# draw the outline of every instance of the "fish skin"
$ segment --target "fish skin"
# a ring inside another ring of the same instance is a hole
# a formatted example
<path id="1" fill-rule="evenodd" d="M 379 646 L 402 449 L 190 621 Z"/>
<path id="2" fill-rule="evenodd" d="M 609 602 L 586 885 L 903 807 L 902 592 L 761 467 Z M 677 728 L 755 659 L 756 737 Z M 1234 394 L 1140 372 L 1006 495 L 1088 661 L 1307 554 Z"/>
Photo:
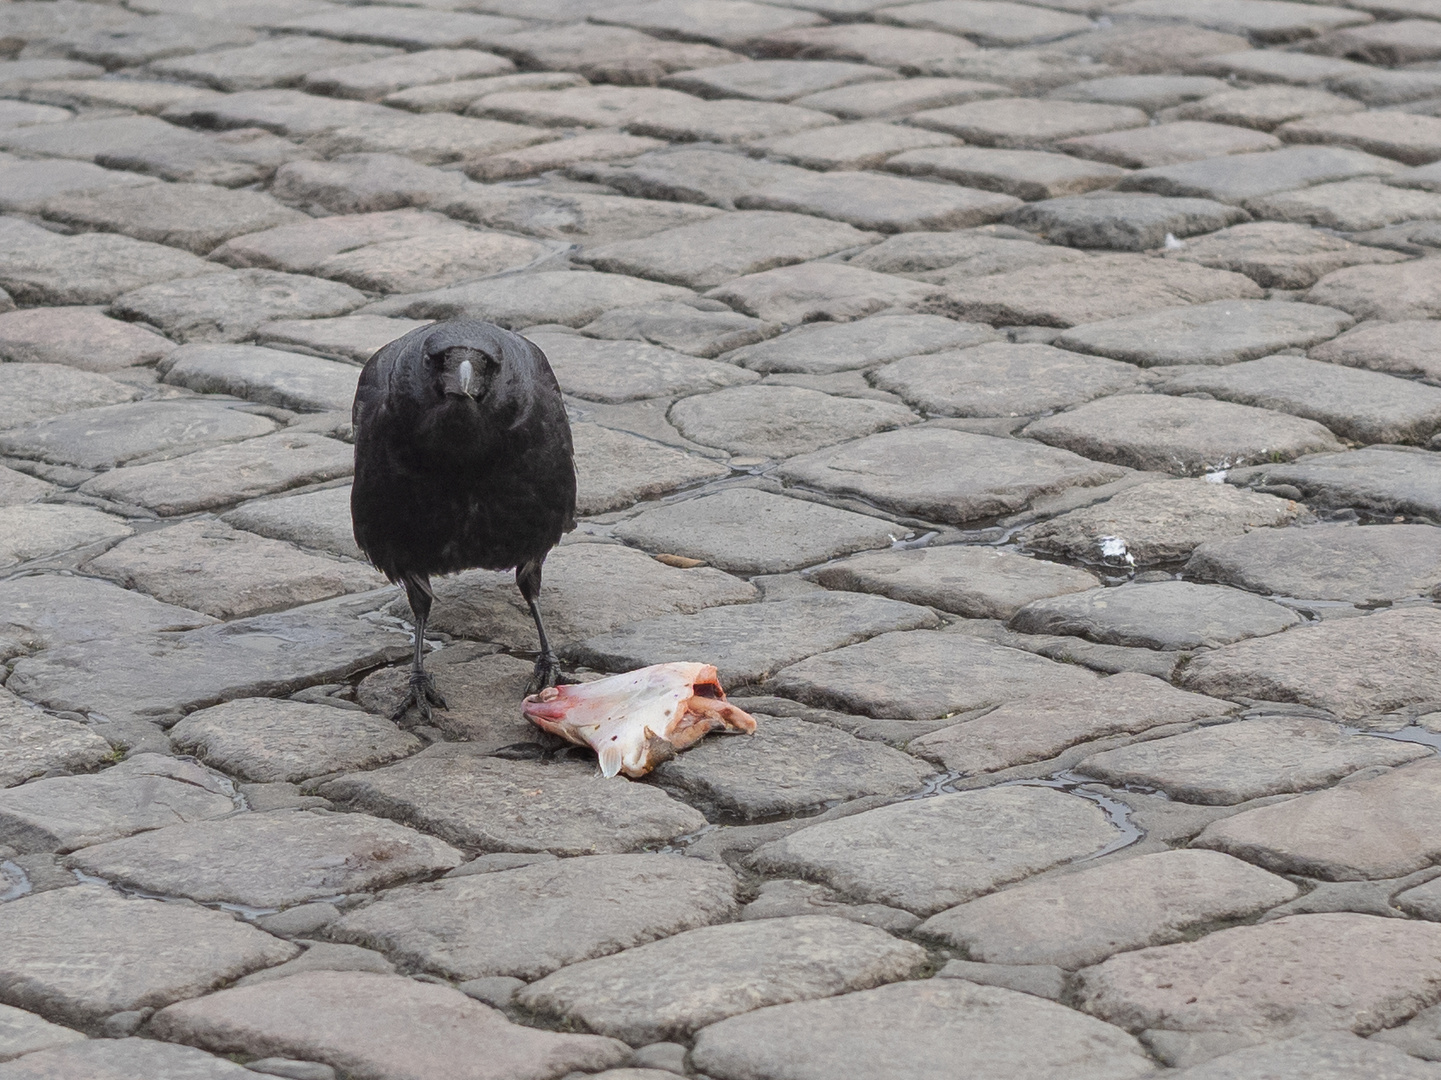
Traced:
<path id="1" fill-rule="evenodd" d="M 755 730 L 756 719 L 726 700 L 713 665 L 689 662 L 674 662 L 650 666 L 592 682 L 551 687 L 523 699 L 522 713 L 541 728 L 578 745 L 591 746 L 597 753 L 603 775 L 609 778 L 623 771 L 629 777 L 640 777 L 712 731 L 724 729 L 749 734 Z"/>

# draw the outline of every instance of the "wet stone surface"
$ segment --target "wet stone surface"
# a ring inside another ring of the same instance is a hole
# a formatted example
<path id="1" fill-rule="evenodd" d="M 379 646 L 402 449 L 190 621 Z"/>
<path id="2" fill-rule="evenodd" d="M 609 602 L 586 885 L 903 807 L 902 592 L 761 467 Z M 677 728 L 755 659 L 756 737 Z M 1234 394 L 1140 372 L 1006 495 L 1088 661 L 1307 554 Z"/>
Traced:
<path id="1" fill-rule="evenodd" d="M 861 1080 L 982 1074 L 999 1079 L 1428 1077 L 1436 1071 L 1437 770 L 1429 755 L 1441 714 L 1439 399 L 1441 209 L 1441 9 L 1431 0 L 1359 0 L 1350 7 L 1230 0 L 1028 4 L 859 0 L 484 0 L 366 9 L 307 0 L 0 3 L 0 567 L 0 1076 L 55 1079 L 367 1078 Z M 566 677 L 581 681 L 659 661 L 710 663 L 758 731 L 702 740 L 639 781 L 601 778 L 587 749 L 556 750 L 520 710 L 540 642 L 510 568 L 434 576 L 425 663 L 448 706 L 391 720 L 407 690 L 413 613 L 355 546 L 349 510 L 355 380 L 374 352 L 429 319 L 483 318 L 527 335 L 546 353 L 568 403 L 579 483 L 578 526 L 547 558 L 539 603 Z"/>
<path id="2" fill-rule="evenodd" d="M 655 663 L 679 662 L 703 646 L 725 684 L 756 682 L 804 658 L 834 650 L 877 635 L 936 626 L 940 620 L 930 609 L 881 597 L 820 591 L 762 604 L 736 604 L 709 608 L 693 615 L 666 615 L 625 625 L 610 633 L 586 639 L 561 649 L 564 658 L 604 670 L 618 672 Z"/>
<path id="3" fill-rule="evenodd" d="M 1441 535 L 1430 525 L 1388 525 L 1366 529 L 1338 526 L 1290 530 L 1257 530 L 1242 537 L 1206 542 L 1195 551 L 1187 565 L 1187 573 L 1196 578 L 1221 582 L 1260 593 L 1367 604 L 1433 593 L 1441 576 L 1441 567 L 1432 569 Z"/>
<path id="4" fill-rule="evenodd" d="M 267 1053 L 364 1069 L 378 1075 L 401 1075 L 417 1068 L 445 1068 L 464 1080 L 495 1076 L 561 1076 L 576 1068 L 601 1069 L 627 1060 L 629 1049 L 615 1040 L 538 1031 L 508 1022 L 503 1015 L 451 988 L 382 973 L 318 971 L 184 1002 L 151 1022 L 156 1035 L 225 1053 Z M 439 1036 L 427 1029 L 430 1024 L 440 1024 Z"/>
<path id="5" fill-rule="evenodd" d="M 98 766 L 110 756 L 111 750 L 108 742 L 82 724 L 46 715 L 7 692 L 0 695 L 0 744 L 4 749 L 4 765 L 0 769 L 0 787 L 7 787 L 40 777 L 54 769 L 86 770 Z"/>
<path id="6" fill-rule="evenodd" d="M 309 703 L 262 698 L 241 699 L 191 713 L 168 731 L 175 748 L 195 755 L 212 767 L 246 780 L 258 782 L 298 782 L 309 777 L 379 765 L 421 749 L 420 741 L 382 718 L 362 712 Z"/>
<path id="7" fill-rule="evenodd" d="M 194 520 L 125 540 L 86 565 L 87 569 L 167 602 L 223 618 L 245 617 L 299 602 L 315 602 L 339 594 L 381 588 L 385 579 L 364 565 L 300 551 L 281 541 L 263 538 L 214 521 Z"/>
<path id="8" fill-rule="evenodd" d="M 925 763 L 877 743 L 863 741 L 825 725 L 761 715 L 757 732 L 739 739 L 716 738 L 661 766 L 654 773 L 657 783 L 715 815 L 754 819 L 789 815 L 821 805 L 873 795 L 895 796 L 917 791 L 933 769 Z"/>
<path id="9" fill-rule="evenodd" d="M 1281 605 L 1232 589 L 1173 581 L 1128 585 L 1036 600 L 1017 611 L 1008 623 L 1013 629 L 1032 634 L 1070 634 L 1105 644 L 1164 649 L 1192 649 L 1224 645 L 1242 639 L 1273 634 L 1302 623 L 1301 617 Z"/>
<path id="10" fill-rule="evenodd" d="M 551 852 L 564 855 L 617 853 L 670 840 L 704 826 L 705 818 L 655 788 L 635 783 L 605 781 L 589 763 L 534 764 L 489 757 L 464 744 L 439 744 L 402 763 L 366 773 L 355 773 L 326 783 L 319 791 L 326 797 L 409 824 L 467 848 L 489 851 Z"/>
<path id="11" fill-rule="evenodd" d="M 383 604 L 384 595 L 352 601 L 359 611 L 347 610 L 347 599 L 170 634 L 139 635 L 58 645 L 15 663 L 7 689 L 54 709 L 99 713 L 110 720 L 163 716 L 232 699 L 293 693 L 298 688 L 342 679 L 410 653 L 404 635 L 356 616 Z"/>
<path id="12" fill-rule="evenodd" d="M 1321 424 L 1263 409 L 1214 400 L 1169 398 L 1156 395 L 1130 394 L 1086 403 L 1068 412 L 1039 420 L 1026 428 L 1027 435 L 1053 446 L 1138 469 L 1184 475 L 1195 475 L 1277 458 L 1284 460 L 1335 449 L 1342 444 Z"/>
<path id="13" fill-rule="evenodd" d="M 1038 871 L 1098 851 L 1117 836 L 1097 804 L 1042 787 L 1009 787 L 908 801 L 810 827 L 759 848 L 752 860 L 757 867 L 770 872 L 787 872 L 823 882 L 856 899 L 900 907 L 920 915 L 930 915 Z M 1023 843 L 1012 842 L 1002 853 L 995 850 L 994 839 L 1023 821 L 1046 819 L 1048 828 Z"/>
<path id="14" fill-rule="evenodd" d="M 0 791 L 0 836 L 7 845 L 24 852 L 63 852 L 179 823 L 225 817 L 235 811 L 233 785 L 197 765 L 146 752 L 94 776 L 56 776 Z"/>
<path id="15" fill-rule="evenodd" d="M 792 570 L 862 549 L 885 547 L 904 529 L 884 519 L 840 510 L 817 503 L 746 488 L 733 489 L 652 508 L 618 526 L 615 534 L 624 541 L 655 551 L 696 558 L 725 570 L 746 573 L 774 573 Z"/>
<path id="16" fill-rule="evenodd" d="M 226 902 L 254 908 L 279 908 L 317 899 L 380 888 L 409 877 L 450 869 L 461 862 L 461 854 L 447 844 L 395 823 L 357 815 L 285 810 L 238 815 L 227 820 L 174 826 L 86 848 L 67 859 L 67 865 L 85 873 L 154 895 L 183 896 L 202 902 Z"/>
<path id="17" fill-rule="evenodd" d="M 1152 481 L 1123 490 L 1106 501 L 1077 509 L 1027 528 L 1019 536 L 1024 547 L 1049 554 L 1069 557 L 1083 562 L 1143 565 L 1182 559 L 1201 544 L 1244 535 L 1253 530 L 1290 524 L 1303 514 L 1303 508 L 1293 501 L 1196 478 Z"/>
<path id="18" fill-rule="evenodd" d="M 1040 343 L 1012 344 L 995 342 L 956 352 L 946 351 L 903 359 L 875 371 L 870 379 L 877 388 L 890 391 L 930 416 L 1026 416 L 1054 411 L 1133 387 L 1141 378 L 1134 366 L 1088 357 Z"/>
<path id="19" fill-rule="evenodd" d="M 810 572 L 809 577 L 828 588 L 875 593 L 911 603 L 924 604 L 971 618 L 1007 618 L 1033 599 L 1094 589 L 1100 583 L 1089 573 L 1052 562 L 1025 558 L 1002 550 L 964 545 L 941 545 L 914 550 L 867 553 L 832 562 Z"/>
<path id="20" fill-rule="evenodd" d="M 600 956 L 734 916 L 735 879 L 728 868 L 698 861 L 644 854 L 593 856 L 538 863 L 501 872 L 478 874 L 399 889 L 380 901 L 345 916 L 327 931 L 329 938 L 380 948 L 456 980 L 508 976 L 534 980 L 572 963 Z"/>
<path id="21" fill-rule="evenodd" d="M 886 361 L 953 348 L 962 348 L 994 339 L 999 335 L 984 325 L 957 323 L 934 315 L 877 315 L 851 323 L 825 323 L 800 327 L 764 343 L 743 347 L 725 357 L 730 361 L 763 374 L 788 372 L 820 375 L 858 368 L 871 368 Z M 855 258 L 863 260 L 867 253 L 880 258 L 889 241 Z M 921 264 L 904 262 L 895 270 Z"/>
<path id="22" fill-rule="evenodd" d="M 1217 695 L 1238 695 L 1272 701 L 1293 701 L 1329 710 L 1349 721 L 1383 713 L 1417 702 L 1430 700 L 1438 663 L 1430 634 L 1438 616 L 1428 607 L 1405 607 L 1377 613 L 1362 620 L 1343 620 L 1299 627 L 1286 634 L 1240 642 L 1195 658 L 1178 681 L 1186 688 Z"/>
<path id="23" fill-rule="evenodd" d="M 550 636 L 557 644 L 606 632 L 634 621 L 671 614 L 692 614 L 715 605 L 741 603 L 759 598 L 753 585 L 707 566 L 679 567 L 665 564 L 640 551 L 616 544 L 571 544 L 556 549 L 546 561 L 544 579 L 546 620 Z M 436 581 L 437 600 L 429 626 L 441 632 L 471 639 L 499 642 L 521 650 L 538 647 L 533 621 L 510 572 L 471 571 Z"/>
<path id="24" fill-rule="evenodd" d="M 161 1006 L 196 995 L 256 969 L 289 960 L 299 949 L 223 914 L 190 906 L 123 897 L 102 885 L 84 885 L 42 893 L 5 906 L 0 915 L 12 944 L 4 961 L 5 1003 L 33 1010 L 67 1024 L 93 1029 L 112 1013 Z"/>
<path id="25" fill-rule="evenodd" d="M 971 959 L 1004 964 L 1053 964 L 1070 970 L 1090 966 L 1117 952 L 1183 940 L 1187 927 L 1227 918 L 1242 918 L 1292 899 L 1300 890 L 1289 881 L 1213 851 L 1171 851 L 1114 861 L 1002 890 L 931 916 L 918 931 L 923 937 L 965 948 Z"/>
<path id="26" fill-rule="evenodd" d="M 1126 317 L 1073 328 L 1055 340 L 1061 347 L 1149 366 L 1164 364 L 1229 364 L 1289 348 L 1303 348 L 1327 340 L 1353 324 L 1347 313 L 1317 305 L 1242 300 L 1214 302 Z"/>
<path id="27" fill-rule="evenodd" d="M 1335 725 L 1321 720 L 1269 718 L 1239 721 L 1104 752 L 1085 759 L 1076 766 L 1076 771 L 1117 786 L 1137 786 L 1162 790 L 1177 800 L 1205 804 L 1233 804 L 1261 797 L 1319 787 L 1358 770 L 1374 766 L 1396 766 L 1429 755 L 1425 747 L 1359 735 L 1346 735 Z"/>
<path id="28" fill-rule="evenodd" d="M 757 920 L 697 929 L 607 957 L 576 964 L 527 987 L 518 994 L 519 1004 L 547 1015 L 572 1015 L 587 1029 L 642 1044 L 685 1035 L 712 1022 L 759 1007 L 865 989 L 878 984 L 916 976 L 929 961 L 921 947 L 898 940 L 878 929 L 839 919 L 803 916 L 786 919 Z"/>
<path id="29" fill-rule="evenodd" d="M 1085 685 L 1043 691 L 1004 703 L 986 714 L 919 736 L 908 745 L 910 750 L 963 775 L 992 772 L 1057 756 L 1074 745 L 1121 735 L 1138 734 L 1160 726 L 1218 719 L 1235 707 L 1227 702 L 1178 690 L 1153 677 L 1133 672 L 1123 672 Z"/>
<path id="30" fill-rule="evenodd" d="M 1349 881 L 1403 876 L 1430 864 L 1435 843 L 1428 831 L 1439 810 L 1431 788 L 1438 771 L 1432 761 L 1422 761 L 1275 805 L 1256 808 L 1209 825 L 1197 840 L 1198 845 L 1224 851 L 1283 873 L 1301 873 L 1324 880 Z"/>
<path id="31" fill-rule="evenodd" d="M 1259 926 L 1243 926 L 1221 931 L 1195 942 L 1146 949 L 1118 956 L 1082 973 L 1081 1004 L 1088 1012 L 1132 1028 L 1164 1026 L 1169 1031 L 1230 1031 L 1260 1039 L 1339 1029 L 1365 1034 L 1410 1014 L 1435 970 L 1441 930 L 1429 923 L 1351 914 L 1320 914 L 1289 917 Z M 1311 978 L 1326 977 L 1332 989 L 1320 1000 L 1308 991 Z"/>
<path id="32" fill-rule="evenodd" d="M 896 631 L 880 635 L 868 641 L 807 659 L 780 670 L 768 686 L 775 692 L 817 706 L 873 716 L 927 721 L 1051 690 L 1074 690 L 1089 686 L 1095 678 L 1082 668 L 1059 664 L 1019 650 L 1005 648 L 958 633 Z M 963 667 L 968 672 L 968 678 L 958 684 L 948 673 Z"/>
<path id="33" fill-rule="evenodd" d="M 776 471 L 780 479 L 839 495 L 854 495 L 890 511 L 955 524 L 998 516 L 1023 509 L 1034 498 L 1073 487 L 1090 487 L 1122 477 L 1123 470 L 1033 442 L 1007 440 L 934 426 L 877 435 L 789 460 Z"/>
<path id="34" fill-rule="evenodd" d="M 826 1076 L 879 1077 L 896 1068 L 916 1072 L 968 1061 L 999 1074 L 1097 1078 L 1144 1076 L 1153 1068 L 1139 1043 L 1119 1029 L 1028 994 L 948 978 L 902 983 L 816 1002 L 804 1002 L 760 1010 L 713 1025 L 699 1033 L 692 1059 L 714 1075 L 743 1076 L 769 1070 L 810 1080 Z M 1050 1033 L 1045 1041 L 1027 1037 L 1040 1028 Z"/>

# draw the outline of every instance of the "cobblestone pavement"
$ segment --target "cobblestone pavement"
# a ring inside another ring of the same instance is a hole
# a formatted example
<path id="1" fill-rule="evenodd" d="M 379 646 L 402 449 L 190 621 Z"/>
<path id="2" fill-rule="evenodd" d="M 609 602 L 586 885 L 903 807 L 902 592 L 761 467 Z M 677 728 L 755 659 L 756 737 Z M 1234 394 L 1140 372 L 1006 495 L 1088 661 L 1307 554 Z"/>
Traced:
<path id="1" fill-rule="evenodd" d="M 1347 7 L 1273 0 L 437 0 L 408 8 L 296 0 L 5 0 L 0 22 L 0 691 L 0 1080 L 219 1080 L 262 1073 L 302 1080 L 666 1080 L 1047 1080 L 1439 1080 L 1441 1034 L 1441 367 L 1441 0 L 1355 0 Z M 533 736 L 517 709 L 537 642 L 510 576 L 476 571 L 439 582 L 430 667 L 451 707 L 419 727 L 386 719 L 404 689 L 408 609 L 355 550 L 348 517 L 349 407 L 360 363 L 423 321 L 464 315 L 522 330 L 550 356 L 573 413 L 583 522 L 549 558 L 543 601 L 567 666 L 582 678 L 668 660 L 706 660 L 761 725 L 754 736 L 711 737 L 641 781 L 602 780 L 590 759 L 518 760 L 492 752 Z"/>

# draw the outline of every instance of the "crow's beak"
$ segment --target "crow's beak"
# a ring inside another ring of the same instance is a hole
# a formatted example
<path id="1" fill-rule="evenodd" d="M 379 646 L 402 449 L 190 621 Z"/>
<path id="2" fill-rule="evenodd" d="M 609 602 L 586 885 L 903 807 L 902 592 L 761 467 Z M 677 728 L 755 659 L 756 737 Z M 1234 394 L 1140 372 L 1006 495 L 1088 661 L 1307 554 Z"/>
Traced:
<path id="1" fill-rule="evenodd" d="M 463 360 L 459 366 L 458 371 L 458 380 L 462 391 L 465 395 L 473 397 L 474 375 L 473 366 L 469 360 Z"/>

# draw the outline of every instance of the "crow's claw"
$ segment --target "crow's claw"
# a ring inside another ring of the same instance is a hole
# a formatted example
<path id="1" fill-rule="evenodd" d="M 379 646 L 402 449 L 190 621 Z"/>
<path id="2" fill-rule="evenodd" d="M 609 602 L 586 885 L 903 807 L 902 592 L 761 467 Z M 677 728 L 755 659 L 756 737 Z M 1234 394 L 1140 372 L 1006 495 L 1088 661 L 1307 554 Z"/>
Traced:
<path id="1" fill-rule="evenodd" d="M 391 714 L 390 719 L 394 722 L 400 721 L 414 705 L 424 723 L 429 723 L 432 718 L 431 705 L 444 709 L 449 709 L 448 703 L 435 687 L 432 676 L 422 672 L 413 672 L 410 677 L 408 693 L 398 708 Z"/>
<path id="2" fill-rule="evenodd" d="M 532 676 L 527 685 L 525 691 L 526 696 L 536 694 L 549 687 L 555 686 L 565 681 L 562 677 L 559 660 L 553 653 L 543 653 L 536 661 Z"/>

